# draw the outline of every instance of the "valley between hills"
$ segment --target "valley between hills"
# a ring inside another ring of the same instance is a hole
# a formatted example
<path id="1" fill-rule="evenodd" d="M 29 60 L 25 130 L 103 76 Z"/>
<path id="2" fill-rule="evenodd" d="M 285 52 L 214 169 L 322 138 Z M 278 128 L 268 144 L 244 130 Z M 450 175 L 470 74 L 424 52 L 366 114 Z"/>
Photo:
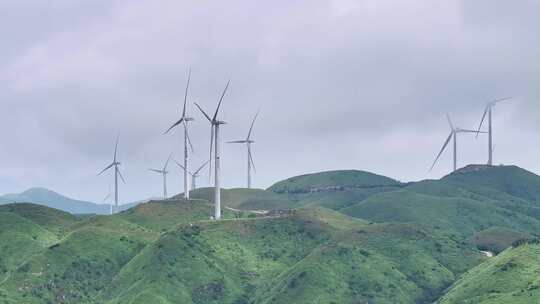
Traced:
<path id="1" fill-rule="evenodd" d="M 190 200 L 183 200 L 180 195 L 168 200 L 153 200 L 112 215 L 77 215 L 37 204 L 11 203 L 0 205 L 0 304 L 39 303 L 167 304 L 178 303 L 263 303 L 388 303 L 473 303 L 477 304 L 540 303 L 540 176 L 514 166 L 489 166 L 470 165 L 438 180 L 403 183 L 387 177 L 357 170 L 331 171 L 294 177 L 278 182 L 266 190 L 248 189 L 227 189 L 222 191 L 223 221 L 211 221 L 213 188 L 203 188 L 192 191 Z"/>

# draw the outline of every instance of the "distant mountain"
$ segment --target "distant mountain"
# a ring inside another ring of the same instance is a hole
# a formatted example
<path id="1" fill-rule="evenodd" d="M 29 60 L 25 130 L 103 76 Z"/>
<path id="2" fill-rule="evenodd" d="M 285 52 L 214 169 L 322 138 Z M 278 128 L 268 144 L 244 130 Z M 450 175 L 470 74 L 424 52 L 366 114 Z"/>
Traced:
<path id="1" fill-rule="evenodd" d="M 19 203 L 32 203 L 57 209 L 74 214 L 108 214 L 110 209 L 109 205 L 92 203 L 92 202 L 78 200 L 67 197 L 53 191 L 43 188 L 36 187 L 17 194 L 7 194 L 0 197 L 0 204 Z M 132 207 L 138 204 L 139 202 L 127 204 L 121 206 L 121 211 Z"/>

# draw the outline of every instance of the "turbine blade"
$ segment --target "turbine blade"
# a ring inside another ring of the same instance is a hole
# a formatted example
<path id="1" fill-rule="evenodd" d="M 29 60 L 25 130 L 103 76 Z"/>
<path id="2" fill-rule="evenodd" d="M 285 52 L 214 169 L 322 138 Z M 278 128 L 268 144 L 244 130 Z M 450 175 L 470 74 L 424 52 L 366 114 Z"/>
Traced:
<path id="1" fill-rule="evenodd" d="M 180 120 L 175 123 L 168 129 L 163 133 L 164 135 L 167 134 L 174 128 L 184 121 L 184 117 L 183 116 Z"/>
<path id="2" fill-rule="evenodd" d="M 192 152 L 194 152 L 194 150 L 191 139 L 189 135 L 188 125 L 184 120 L 184 126 L 186 130 L 187 140 L 189 145 Z"/>
<path id="3" fill-rule="evenodd" d="M 102 201 L 103 202 L 107 201 L 111 196 L 110 192 L 109 195 L 108 193 Z"/>
<path id="4" fill-rule="evenodd" d="M 213 121 L 217 120 L 216 119 L 221 105 L 224 97 L 229 86 L 230 82 L 230 80 L 229 79 L 224 90 L 222 94 L 217 107 L 213 117 Z"/>
<path id="5" fill-rule="evenodd" d="M 472 130 L 466 129 L 459 129 L 459 132 L 462 133 L 487 133 L 483 131 Z"/>
<path id="6" fill-rule="evenodd" d="M 119 135 L 117 135 L 117 137 L 115 147 L 114 157 L 113 160 L 114 160 L 113 162 L 115 163 L 117 158 L 117 154 L 119 139 Z"/>
<path id="7" fill-rule="evenodd" d="M 476 137 L 478 137 L 478 134 L 480 131 L 486 116 L 489 109 L 489 105 L 487 106 L 486 107 L 482 117 L 481 121 L 478 128 Z"/>
<path id="8" fill-rule="evenodd" d="M 174 160 L 177 165 L 182 169 L 185 171 L 185 167 L 181 164 L 175 160 Z"/>
<path id="9" fill-rule="evenodd" d="M 449 114 L 446 114 L 447 119 L 450 126 L 453 131 L 455 129 L 450 117 Z"/>
<path id="10" fill-rule="evenodd" d="M 255 164 L 253 160 L 252 154 L 253 153 L 249 152 L 249 159 L 253 167 L 254 172 L 256 173 L 256 169 Z"/>
<path id="11" fill-rule="evenodd" d="M 126 182 L 122 174 L 121 173 L 121 172 L 118 168 L 116 169 L 120 177 L 124 184 L 126 183 Z"/>
<path id="12" fill-rule="evenodd" d="M 100 172 L 98 175 L 101 175 L 102 174 L 109 169 L 114 166 L 114 163 L 111 164 L 101 171 Z"/>
<path id="13" fill-rule="evenodd" d="M 492 101 L 491 104 L 494 105 L 503 101 L 507 101 L 513 98 L 514 97 L 504 97 L 506 98 L 502 98 Z"/>
<path id="14" fill-rule="evenodd" d="M 162 170 L 154 169 L 147 169 L 150 171 L 162 174 L 164 172 Z"/>
<path id="15" fill-rule="evenodd" d="M 199 174 L 199 173 L 209 162 L 209 160 L 207 161 L 195 171 L 193 175 L 195 175 Z"/>
<path id="16" fill-rule="evenodd" d="M 167 168 L 173 153 L 171 152 L 163 168 L 164 173 L 165 172 Z"/>
<path id="17" fill-rule="evenodd" d="M 250 140 L 254 124 L 259 114 L 260 110 L 258 110 L 254 118 L 253 119 L 248 133 L 247 140 Z"/>
<path id="18" fill-rule="evenodd" d="M 452 131 L 446 140 L 442 147 L 442 148 L 438 154 L 429 171 L 431 171 L 434 167 L 440 157 L 444 151 L 450 141 L 452 137 L 453 135 L 454 137 L 454 132 Z"/>
<path id="19" fill-rule="evenodd" d="M 191 73 L 191 67 L 189 67 L 189 69 L 187 83 L 185 91 L 184 102 L 183 110 L 182 115 L 183 119 L 186 115 L 187 97 L 187 96 L 190 83 Z"/>
<path id="20" fill-rule="evenodd" d="M 236 141 L 229 141 L 226 143 L 247 143 L 247 140 L 238 140 Z"/>
<path id="21" fill-rule="evenodd" d="M 206 112 L 196 103 L 195 104 L 197 107 L 208 120 L 210 122 L 212 122 L 212 120 Z"/>

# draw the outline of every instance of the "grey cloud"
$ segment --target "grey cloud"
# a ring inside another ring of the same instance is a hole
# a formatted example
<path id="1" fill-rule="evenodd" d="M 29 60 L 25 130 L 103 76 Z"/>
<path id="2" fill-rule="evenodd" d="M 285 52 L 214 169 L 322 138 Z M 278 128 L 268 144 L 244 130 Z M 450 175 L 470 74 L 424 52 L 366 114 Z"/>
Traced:
<path id="1" fill-rule="evenodd" d="M 173 1 L 55 1 L 47 5 L 37 1 L 4 1 L 1 8 L 11 13 L 0 24 L 3 37 L 0 65 L 0 99 L 7 110 L 0 111 L 2 138 L 0 192 L 14 191 L 40 184 L 80 198 L 99 200 L 107 190 L 108 178 L 95 175 L 111 158 L 115 134 L 121 134 L 121 156 L 128 183 L 122 190 L 122 198 L 127 201 L 159 194 L 159 181 L 144 170 L 160 164 L 172 150 L 180 157 L 180 132 L 163 137 L 162 132 L 176 119 L 180 109 L 188 65 L 194 69 L 189 101 L 198 100 L 206 109 L 213 110 L 225 82 L 231 77 L 231 89 L 225 100 L 222 116 L 229 124 L 224 127 L 224 141 L 245 136 L 252 115 L 261 107 L 261 116 L 255 128 L 256 186 L 264 187 L 292 175 L 327 169 L 346 168 L 365 169 L 404 180 L 439 177 L 450 170 L 449 154 L 444 156 L 436 170 L 428 175 L 427 170 L 449 129 L 443 115 L 449 111 L 458 125 L 475 128 L 487 99 L 514 94 L 516 101 L 496 109 L 497 161 L 517 164 L 540 173 L 533 156 L 538 149 L 535 125 L 540 116 L 538 87 L 540 64 L 536 58 L 540 47 L 536 31 L 540 22 L 531 12 L 538 11 L 536 2 L 476 1 L 447 2 L 419 1 L 277 1 L 267 2 L 239 1 L 194 3 Z M 240 147 L 224 146 L 225 187 L 244 186 L 244 152 Z M 191 104 L 190 111 L 196 118 L 191 131 L 196 150 L 193 162 L 201 164 L 207 157 L 209 126 Z M 460 164 L 485 161 L 485 140 L 464 137 L 460 142 Z M 180 173 L 172 178 L 170 189 L 181 191 Z"/>

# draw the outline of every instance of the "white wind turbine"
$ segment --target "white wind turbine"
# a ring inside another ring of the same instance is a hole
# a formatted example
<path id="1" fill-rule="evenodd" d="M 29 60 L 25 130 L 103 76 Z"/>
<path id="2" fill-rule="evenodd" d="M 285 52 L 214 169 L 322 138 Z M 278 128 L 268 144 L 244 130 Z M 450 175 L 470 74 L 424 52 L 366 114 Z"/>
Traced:
<path id="1" fill-rule="evenodd" d="M 115 197 L 115 201 L 114 199 L 116 211 L 118 211 L 118 201 L 119 197 L 118 186 L 118 176 L 125 184 L 125 180 L 122 175 L 118 167 L 121 163 L 117 160 L 117 153 L 118 149 L 119 137 L 117 137 L 115 147 L 113 162 L 99 173 L 98 175 L 102 174 L 109 169 L 114 167 L 114 173 Z"/>
<path id="2" fill-rule="evenodd" d="M 493 152 L 494 150 L 493 145 L 493 141 L 492 118 L 492 110 L 494 106 L 503 101 L 506 101 L 511 99 L 513 97 L 505 97 L 507 98 L 503 98 L 489 102 L 487 103 L 479 126 L 477 132 L 477 137 L 481 129 L 483 123 L 486 117 L 487 114 L 488 118 L 488 138 L 489 136 L 488 143 L 488 165 L 491 166 L 493 165 Z"/>
<path id="3" fill-rule="evenodd" d="M 258 111 L 253 119 L 247 136 L 245 140 L 230 141 L 227 143 L 242 144 L 246 144 L 247 152 L 247 188 L 251 190 L 251 184 L 252 180 L 251 173 L 252 165 L 253 169 L 256 173 L 256 170 L 252 155 L 251 148 L 251 144 L 255 142 L 251 139 L 251 136 L 254 124 L 258 116 L 259 112 L 260 111 Z"/>
<path id="4" fill-rule="evenodd" d="M 196 182 L 197 178 L 200 176 L 200 172 L 210 161 L 211 160 L 207 161 L 202 165 L 194 172 L 189 171 L 188 173 L 190 174 L 192 183 L 191 184 L 191 190 L 193 190 L 197 189 Z M 185 167 L 181 164 L 175 161 L 175 162 L 179 167 L 185 171 Z"/>
<path id="5" fill-rule="evenodd" d="M 447 115 L 447 118 L 451 131 L 443 146 L 432 165 L 430 169 L 430 171 L 432 170 L 440 157 L 448 145 L 451 139 L 453 139 L 453 171 L 457 171 L 457 134 L 460 133 L 486 133 L 472 130 L 464 129 L 458 127 L 454 127 L 449 115 Z"/>
<path id="6" fill-rule="evenodd" d="M 214 153 L 215 172 L 214 176 L 215 186 L 215 198 L 214 196 L 215 210 L 214 219 L 219 220 L 221 217 L 221 205 L 220 200 L 221 196 L 220 187 L 220 146 L 219 133 L 220 125 L 225 124 L 225 122 L 217 119 L 217 116 L 224 97 L 227 90 L 229 86 L 230 81 L 228 81 L 226 86 L 222 94 L 215 112 L 212 118 L 196 103 L 195 104 L 211 124 L 211 133 L 210 156 L 210 161 L 212 158 L 212 153 L 213 149 L 215 154 Z M 211 164 L 211 160 L 210 163 L 210 174 L 212 169 Z"/>
<path id="7" fill-rule="evenodd" d="M 171 153 L 165 163 L 164 167 L 161 169 L 149 169 L 150 171 L 161 174 L 163 178 L 163 199 L 167 199 L 168 198 L 167 189 L 167 174 L 169 173 L 167 170 L 168 165 L 172 155 L 172 153 Z"/>
<path id="8" fill-rule="evenodd" d="M 194 120 L 194 118 L 187 116 L 186 112 L 187 102 L 187 96 L 190 82 L 191 74 L 191 69 L 189 69 L 187 83 L 185 92 L 183 109 L 181 118 L 168 129 L 164 134 L 166 134 L 178 125 L 183 124 L 184 128 L 184 167 L 189 169 L 188 159 L 189 161 L 188 144 L 193 152 L 193 146 L 189 137 L 188 127 L 188 123 Z M 189 177 L 187 171 L 185 171 L 184 176 L 184 198 L 189 200 Z"/>

